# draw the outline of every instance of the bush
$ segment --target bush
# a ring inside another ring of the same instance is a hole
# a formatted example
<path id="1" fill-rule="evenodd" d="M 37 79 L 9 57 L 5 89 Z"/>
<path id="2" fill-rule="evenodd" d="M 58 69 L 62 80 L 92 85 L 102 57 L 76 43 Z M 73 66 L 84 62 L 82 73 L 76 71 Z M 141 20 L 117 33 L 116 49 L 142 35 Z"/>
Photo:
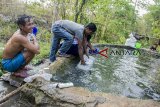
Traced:
<path id="1" fill-rule="evenodd" d="M 2 27 L 0 30 L 0 38 L 7 38 L 11 37 L 13 33 L 17 30 L 17 28 L 16 24 L 15 24 L 12 22 L 6 22 L 6 23 L 4 22 L 0 22 L 0 24 Z"/>
<path id="2" fill-rule="evenodd" d="M 160 46 L 159 47 L 158 45 L 157 50 L 160 55 Z"/>
<path id="3" fill-rule="evenodd" d="M 41 61 L 45 58 L 47 58 L 49 56 L 50 48 L 50 43 L 45 42 L 41 42 L 39 43 L 40 47 L 40 54 L 39 54 L 36 56 L 35 57 L 32 61 L 32 64 L 35 65 Z"/>
<path id="4" fill-rule="evenodd" d="M 45 42 L 49 42 L 51 37 L 51 34 L 48 30 L 41 27 L 38 28 L 39 32 L 38 30 L 37 38 L 41 41 Z"/>
<path id="5" fill-rule="evenodd" d="M 2 67 L 1 63 L 2 59 L 2 51 L 0 49 L 0 76 L 2 76 Z"/>

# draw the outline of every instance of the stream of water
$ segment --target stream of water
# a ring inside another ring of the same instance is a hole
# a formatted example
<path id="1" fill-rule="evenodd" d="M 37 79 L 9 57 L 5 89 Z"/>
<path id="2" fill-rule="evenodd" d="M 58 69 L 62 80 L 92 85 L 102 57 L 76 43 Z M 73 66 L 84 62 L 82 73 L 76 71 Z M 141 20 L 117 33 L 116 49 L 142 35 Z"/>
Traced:
<path id="1" fill-rule="evenodd" d="M 156 75 L 157 70 L 160 69 L 160 59 L 151 56 L 144 53 L 134 54 L 124 54 L 124 52 L 129 51 L 125 49 L 111 48 L 110 48 L 108 52 L 108 58 L 105 57 L 100 55 L 95 56 L 95 61 L 91 70 L 85 71 L 77 69 L 76 66 L 78 62 L 76 62 L 70 66 L 70 65 L 66 67 L 65 72 L 58 72 L 53 78 L 53 80 L 65 82 L 73 82 L 75 86 L 78 86 L 87 88 L 91 91 L 103 92 L 110 93 L 127 96 L 128 97 L 133 98 L 152 99 L 156 100 L 160 100 L 160 94 L 154 90 L 153 81 L 155 75 Z M 116 51 L 120 52 L 121 50 L 121 56 L 118 52 L 116 55 Z M 133 50 L 129 50 L 130 52 Z"/>

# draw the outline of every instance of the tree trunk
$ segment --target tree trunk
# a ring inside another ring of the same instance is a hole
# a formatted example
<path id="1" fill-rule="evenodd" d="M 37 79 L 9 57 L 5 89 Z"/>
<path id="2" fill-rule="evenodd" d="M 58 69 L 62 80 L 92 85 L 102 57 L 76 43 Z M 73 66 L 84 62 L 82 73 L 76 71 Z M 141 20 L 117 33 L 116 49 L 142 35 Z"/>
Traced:
<path id="1" fill-rule="evenodd" d="M 134 12 L 134 16 L 133 14 L 134 18 L 134 27 L 133 25 L 134 28 L 134 32 L 136 29 L 136 15 L 135 11 L 136 13 L 136 9 L 138 1 L 139 0 L 136 0 L 134 6 L 135 4 Z"/>
<path id="2" fill-rule="evenodd" d="M 54 11 L 53 9 L 54 17 L 53 22 L 54 20 L 54 22 L 59 19 L 59 13 L 58 15 L 59 11 L 59 3 L 60 2 L 56 1 L 54 3 Z"/>
<path id="3" fill-rule="evenodd" d="M 83 15 L 81 11 L 80 18 L 80 23 L 82 23 Z"/>
<path id="4" fill-rule="evenodd" d="M 65 19 L 66 15 L 66 8 L 65 1 L 62 1 L 61 10 L 62 19 Z"/>
<path id="5" fill-rule="evenodd" d="M 74 21 L 77 22 L 78 18 L 78 0 L 76 0 L 75 5 L 75 17 Z"/>
<path id="6" fill-rule="evenodd" d="M 85 6 L 86 0 L 82 0 L 82 2 L 78 11 L 77 7 L 78 9 L 78 0 L 76 0 L 75 7 L 76 8 L 75 21 L 76 23 L 78 21 L 78 17 L 79 15 L 82 11 L 84 4 Z"/>

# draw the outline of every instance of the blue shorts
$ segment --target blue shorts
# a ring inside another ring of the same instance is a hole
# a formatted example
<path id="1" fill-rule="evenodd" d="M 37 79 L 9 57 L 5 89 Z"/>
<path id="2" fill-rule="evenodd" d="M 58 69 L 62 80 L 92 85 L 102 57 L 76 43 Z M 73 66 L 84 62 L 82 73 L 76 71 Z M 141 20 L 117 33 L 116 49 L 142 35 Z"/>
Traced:
<path id="1" fill-rule="evenodd" d="M 10 72 L 15 72 L 16 71 L 21 67 L 25 65 L 25 59 L 22 53 L 17 54 L 14 58 L 6 59 L 2 59 L 2 68 L 7 71 Z"/>

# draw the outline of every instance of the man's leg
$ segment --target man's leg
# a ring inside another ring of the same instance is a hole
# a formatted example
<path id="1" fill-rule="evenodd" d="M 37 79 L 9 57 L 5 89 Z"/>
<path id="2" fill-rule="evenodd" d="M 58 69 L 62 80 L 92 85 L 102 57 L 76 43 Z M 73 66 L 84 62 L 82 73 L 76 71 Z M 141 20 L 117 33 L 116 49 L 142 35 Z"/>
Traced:
<path id="1" fill-rule="evenodd" d="M 67 50 L 66 54 L 74 55 L 75 56 L 79 56 L 78 49 L 78 44 L 72 44 L 72 45 L 68 51 Z"/>
<path id="2" fill-rule="evenodd" d="M 26 65 L 30 62 L 32 62 L 30 61 L 34 58 L 35 54 L 29 51 L 25 51 L 24 50 L 23 55 L 25 59 L 25 65 Z"/>
<path id="3" fill-rule="evenodd" d="M 13 75 L 16 76 L 24 78 L 28 76 L 29 76 L 26 71 L 28 69 L 24 69 L 27 64 L 34 58 L 35 54 L 29 51 L 24 51 L 22 54 L 24 58 L 24 62 L 19 68 Z"/>
<path id="4" fill-rule="evenodd" d="M 59 43 L 61 39 L 64 39 L 64 41 L 61 48 L 60 47 L 59 54 L 60 52 L 61 56 L 64 56 L 67 51 L 68 51 L 72 44 L 73 40 L 73 36 L 65 30 L 58 25 L 54 25 L 52 28 L 52 33 L 53 31 L 54 37 L 52 43 L 50 55 L 50 59 L 52 62 L 56 59 L 55 56 L 57 50 L 59 46 Z"/>
<path id="5" fill-rule="evenodd" d="M 55 61 L 56 60 L 56 56 L 55 56 L 57 52 L 60 41 L 60 39 L 54 36 L 52 40 L 52 42 L 50 52 L 50 56 L 49 57 L 51 62 Z"/>
<path id="6" fill-rule="evenodd" d="M 63 39 L 64 39 L 64 41 L 60 49 L 59 50 L 60 53 L 65 54 L 66 54 L 66 53 L 70 48 L 73 42 L 73 36 L 65 30 L 61 28 L 60 30 L 61 34 L 62 35 L 58 35 Z"/>
<path id="7" fill-rule="evenodd" d="M 52 62 L 56 60 L 56 56 L 55 56 L 57 52 L 60 42 L 61 38 L 58 36 L 61 35 L 59 30 L 60 28 L 61 27 L 57 25 L 53 25 L 52 28 L 53 38 L 52 39 L 50 53 L 49 58 L 51 62 Z"/>

